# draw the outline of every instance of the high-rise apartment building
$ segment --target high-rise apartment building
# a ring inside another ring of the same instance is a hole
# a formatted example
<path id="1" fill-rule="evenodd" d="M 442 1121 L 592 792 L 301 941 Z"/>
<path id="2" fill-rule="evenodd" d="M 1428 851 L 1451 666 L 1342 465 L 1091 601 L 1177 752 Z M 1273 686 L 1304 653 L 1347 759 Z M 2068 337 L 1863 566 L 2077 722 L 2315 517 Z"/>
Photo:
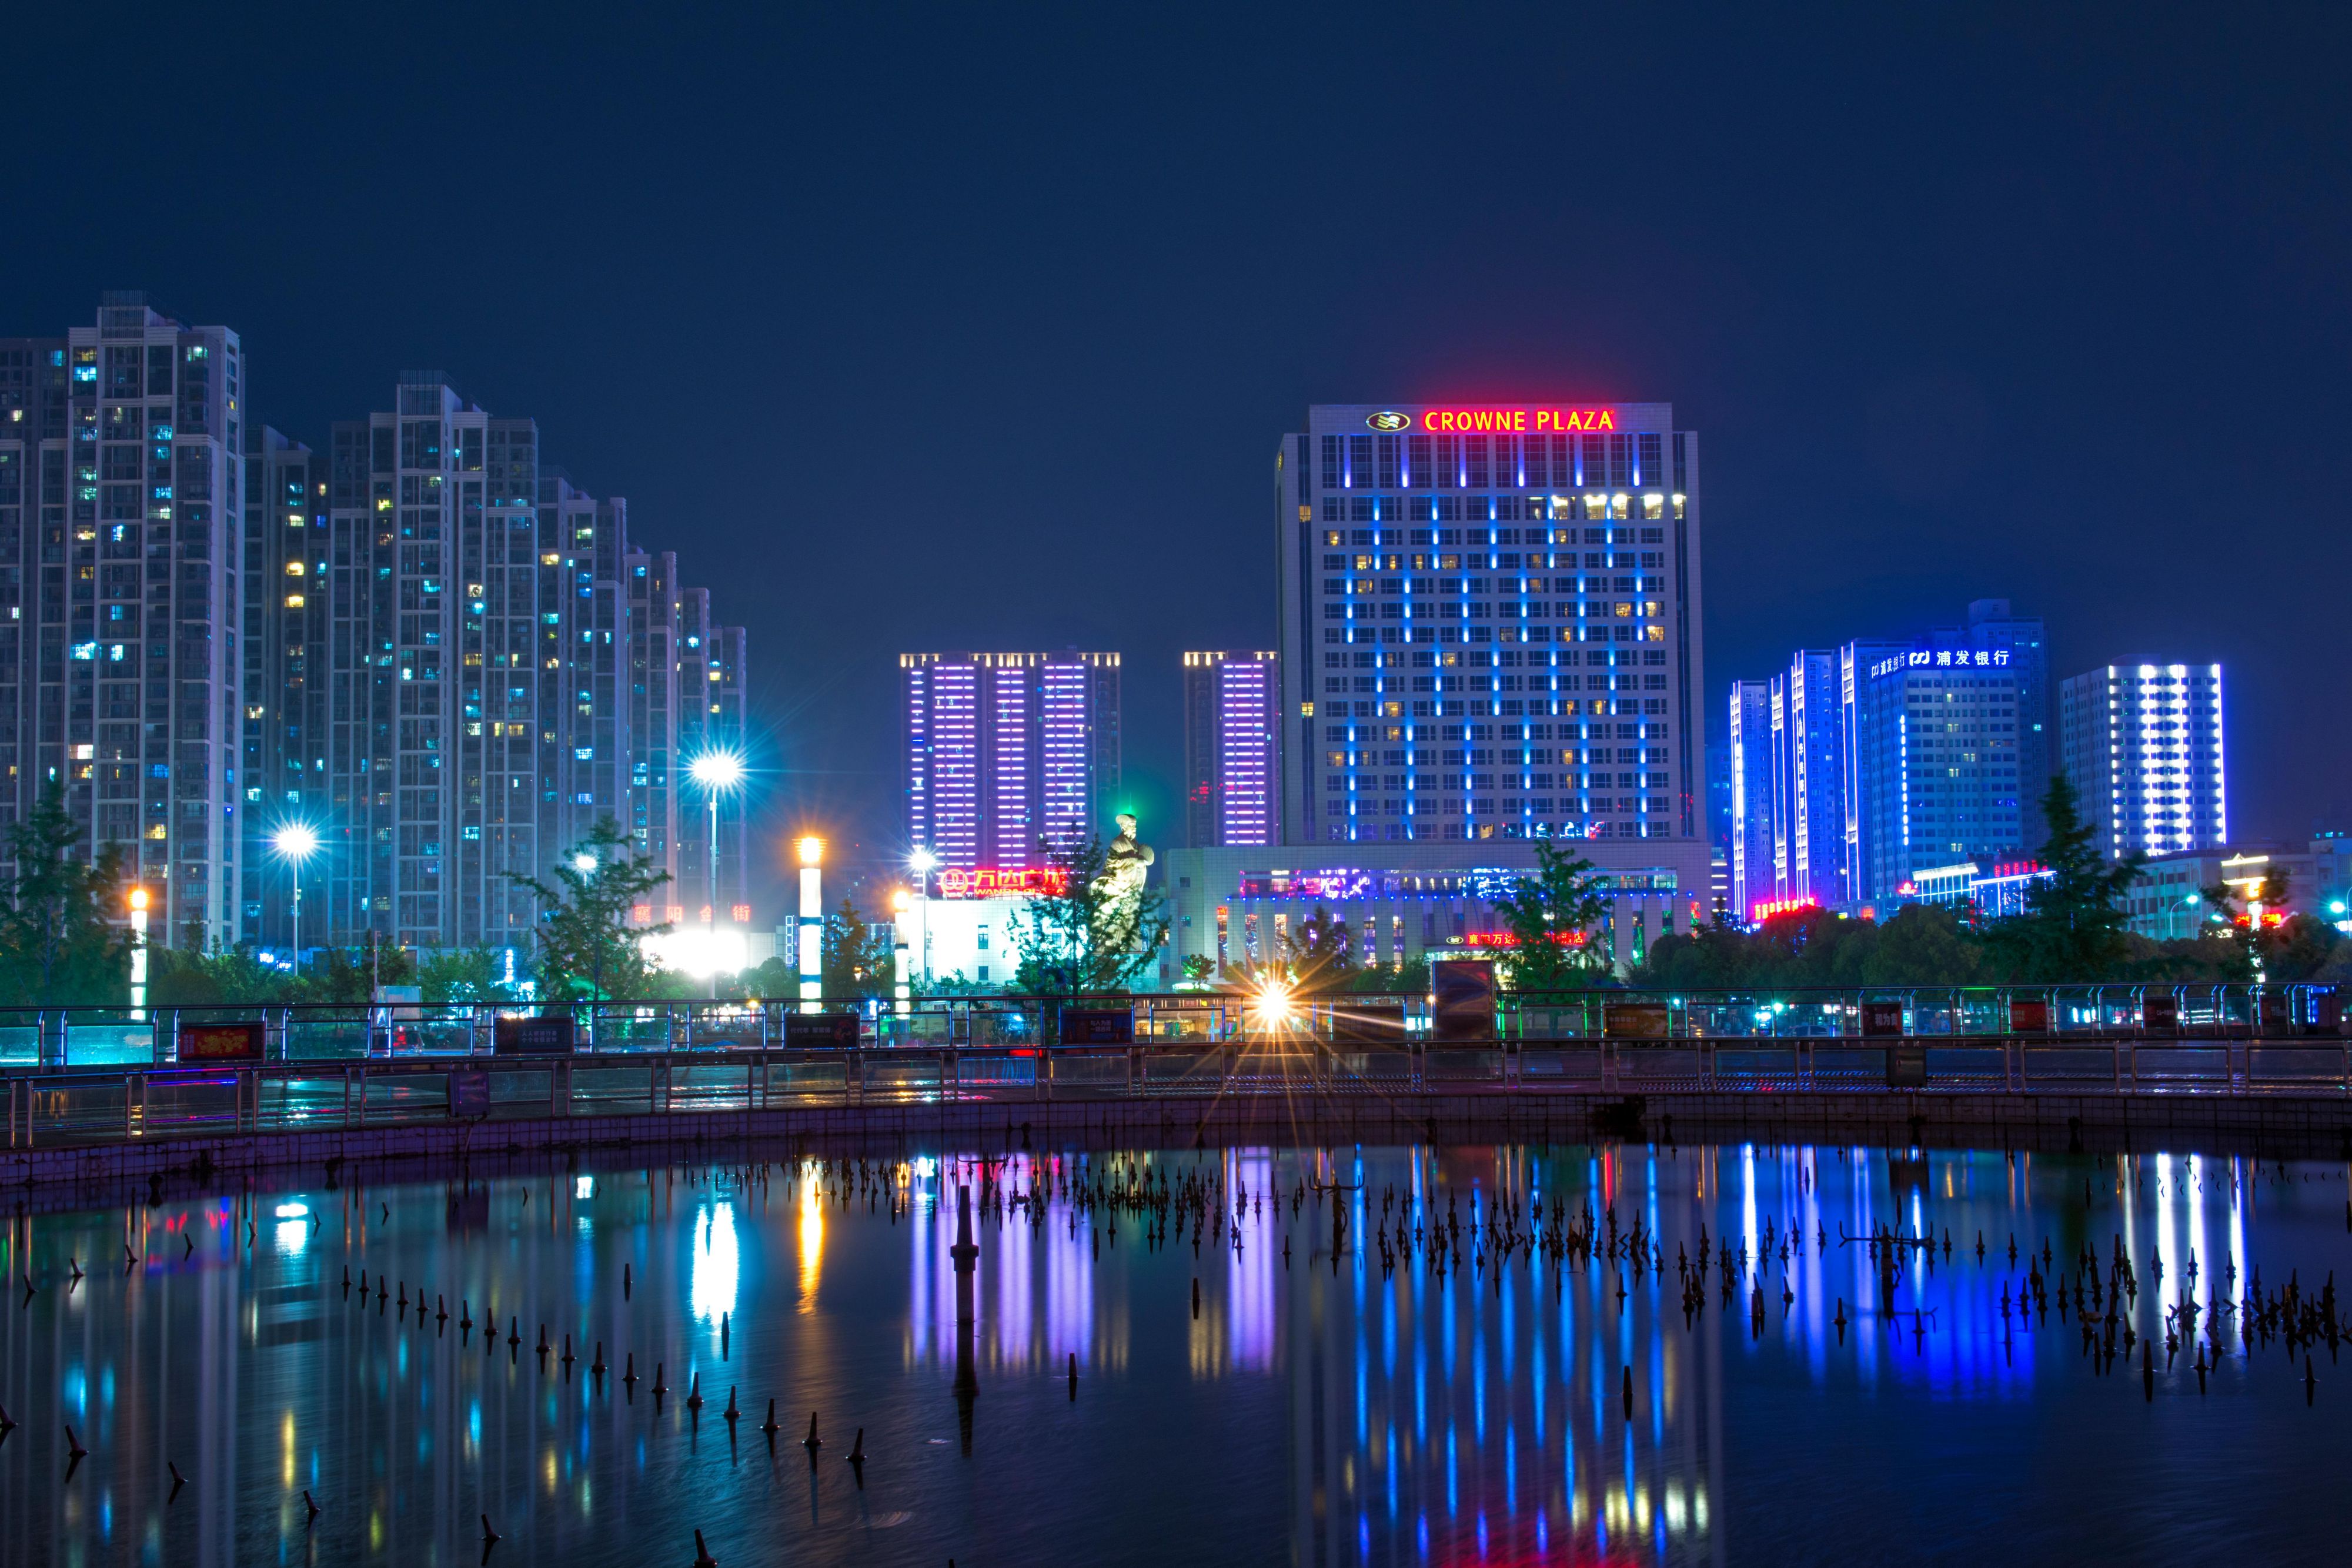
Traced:
<path id="1" fill-rule="evenodd" d="M 1280 647 L 1284 837 L 1287 843 L 1517 839 L 1654 840 L 1694 845 L 1689 887 L 1705 883 L 1697 436 L 1675 428 L 1669 403 L 1567 406 L 1315 405 L 1304 431 L 1285 438 L 1276 456 Z"/>
<path id="2" fill-rule="evenodd" d="M 1064 842 L 1099 835 L 1120 791 L 1118 654 L 1075 652 L 902 653 L 909 842 L 934 854 L 943 869 L 1026 868 L 1038 862 L 1040 841 Z"/>
<path id="3" fill-rule="evenodd" d="M 1734 681 L 1731 687 L 1728 725 L 1731 779 L 1731 825 L 1729 840 L 1730 908 L 1736 920 L 1749 920 L 1757 907 L 1779 898 L 1775 854 L 1775 747 L 1770 682 Z"/>
<path id="4" fill-rule="evenodd" d="M 541 464 L 532 422 L 491 417 L 428 371 L 399 377 L 391 411 L 339 425 L 324 451 L 248 423 L 246 363 L 235 331 L 183 325 L 135 293 L 103 296 L 93 327 L 0 343 L 0 734 L 10 765 L 0 818 L 17 820 L 52 782 L 91 843 L 118 845 L 151 898 L 151 938 L 163 945 L 283 944 L 292 936 L 291 868 L 275 848 L 278 830 L 299 823 L 320 840 L 301 868 L 304 944 L 350 941 L 367 928 L 410 946 L 530 945 L 537 910 L 506 873 L 543 874 L 551 858 L 606 814 L 620 819 L 674 872 L 678 833 L 639 800 L 675 785 L 680 716 L 693 716 L 695 745 L 741 747 L 741 630 L 707 626 L 694 702 L 677 701 L 681 599 L 667 558 L 659 582 L 629 577 L 625 503 L 588 497 Z M 722 814 L 719 902 L 742 904 L 740 799 Z"/>
<path id="5" fill-rule="evenodd" d="M 640 852 L 676 874 L 679 841 L 689 823 L 690 806 L 684 801 L 685 766 L 677 751 L 682 685 L 677 634 L 681 606 L 676 590 L 677 568 L 674 552 L 633 552 L 624 567 L 629 595 L 631 779 L 629 828 Z M 688 895 L 675 881 L 656 893 L 661 906 L 646 910 L 649 923 L 683 921 Z"/>
<path id="6" fill-rule="evenodd" d="M 328 761 L 331 693 L 328 616 L 331 559 L 327 515 L 330 477 L 327 457 L 265 425 L 257 434 L 247 455 L 244 491 L 240 782 L 243 805 L 239 901 L 242 936 L 263 946 L 282 946 L 293 939 L 291 897 L 297 868 L 272 848 L 275 830 L 293 822 L 314 828 L 333 817 Z M 332 903 L 320 878 L 330 862 L 299 867 L 309 873 L 310 935 L 323 932 Z"/>
<path id="7" fill-rule="evenodd" d="M 1850 899 L 1895 901 L 1916 896 L 1921 872 L 2016 852 L 2021 836 L 2019 775 L 2027 708 L 2020 674 L 2004 650 L 1885 649 L 1882 645 L 1851 644 L 1840 653 L 1852 693 L 1847 722 L 1854 750 L 1850 768 L 1855 860 L 1849 868 Z"/>
<path id="8" fill-rule="evenodd" d="M 2219 664 L 2111 665 L 2070 678 L 2062 685 L 2060 719 L 2063 768 L 2087 818 L 2099 824 L 2101 847 L 2111 860 L 2134 852 L 2158 856 L 2210 849 L 2228 841 L 2221 667 Z"/>
<path id="9" fill-rule="evenodd" d="M 740 664 L 740 633 L 710 625 L 707 593 L 677 589 L 666 559 L 661 580 L 635 575 L 646 558 L 629 548 L 626 502 L 591 497 L 543 459 L 534 422 L 494 416 L 464 399 L 437 371 L 402 374 L 392 410 L 334 426 L 329 499 L 332 565 L 313 572 L 312 610 L 331 627 L 328 742 L 305 777 L 327 777 L 320 866 L 305 870 L 306 889 L 324 884 L 327 908 L 304 925 L 305 941 L 348 940 L 364 929 L 411 946 L 530 946 L 538 907 L 513 877 L 538 876 L 604 818 L 619 822 L 674 880 L 663 891 L 674 903 L 636 912 L 647 923 L 698 915 L 714 900 L 707 852 L 689 867 L 680 854 L 688 835 L 650 810 L 656 775 L 673 789 L 680 758 L 705 747 L 741 747 L 740 704 L 672 700 L 688 676 L 681 621 L 693 617 L 696 691 L 709 685 L 714 664 Z M 740 835 L 740 795 L 722 801 L 722 843 Z M 721 865 L 718 919 L 743 901 Z M 657 657 L 673 666 L 656 676 L 644 667 Z M 733 660 L 713 659 L 731 641 Z"/>
<path id="10" fill-rule="evenodd" d="M 465 400 L 438 371 L 405 371 L 396 382 L 393 409 L 333 426 L 330 506 L 332 564 L 314 595 L 331 628 L 334 723 L 328 750 L 329 812 L 321 825 L 330 917 L 320 941 L 370 929 L 405 946 L 529 945 L 535 904 L 509 874 L 538 875 L 571 827 L 569 743 L 597 729 L 592 702 L 571 700 L 596 651 L 579 635 L 594 623 L 593 502 L 583 518 L 559 476 L 541 481 L 538 432 L 530 420 L 497 418 Z"/>
<path id="11" fill-rule="evenodd" d="M 57 338 L 0 340 L 0 589 L 8 604 L 0 626 L 0 733 L 10 771 L 0 810 L 19 819 L 53 783 L 89 843 L 118 845 L 133 877 L 150 892 L 156 940 L 198 946 L 238 938 L 238 695 L 246 394 L 240 342 L 233 329 L 182 324 L 136 293 L 107 293 L 92 322 Z"/>
<path id="12" fill-rule="evenodd" d="M 1280 692 L 1277 654 L 1272 651 L 1186 652 L 1184 657 L 1185 810 L 1187 843 L 1195 848 L 1275 843 L 1278 833 Z"/>

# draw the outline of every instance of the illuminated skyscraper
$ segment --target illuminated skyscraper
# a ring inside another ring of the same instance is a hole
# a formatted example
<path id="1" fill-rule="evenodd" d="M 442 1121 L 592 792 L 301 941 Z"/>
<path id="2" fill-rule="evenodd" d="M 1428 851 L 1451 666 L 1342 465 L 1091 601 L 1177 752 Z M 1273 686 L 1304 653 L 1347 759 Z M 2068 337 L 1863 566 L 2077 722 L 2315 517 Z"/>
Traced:
<path id="1" fill-rule="evenodd" d="M 1736 681 L 1732 684 L 1728 728 L 1731 776 L 1731 825 L 1729 843 L 1732 917 L 1746 922 L 1757 906 L 1779 898 L 1774 847 L 1774 732 L 1771 723 L 1770 684 L 1763 681 Z"/>
<path id="2" fill-rule="evenodd" d="M 1668 403 L 1473 408 L 1412 404 L 1318 405 L 1277 454 L 1280 650 L 1284 841 L 1289 843 L 1549 839 L 1658 841 L 1691 848 L 1687 886 L 1706 886 L 1697 436 L 1675 427 Z M 1654 844 L 1648 860 L 1676 858 Z"/>
<path id="3" fill-rule="evenodd" d="M 1799 651 L 1787 669 L 1771 679 L 1771 715 L 1776 735 L 1776 881 L 1780 899 L 1832 906 L 1848 895 L 1844 861 L 1844 755 L 1840 714 L 1837 654 L 1822 651 Z"/>
<path id="4" fill-rule="evenodd" d="M 2085 818 L 2100 825 L 2100 845 L 2111 860 L 2137 851 L 2154 857 L 2210 848 L 2227 841 L 2221 665 L 2141 664 L 2101 668 L 2069 679 L 2062 685 L 2060 722 L 2063 770 L 2078 794 Z"/>
<path id="5" fill-rule="evenodd" d="M 909 845 L 931 852 L 944 869 L 1018 868 L 1036 863 L 1041 839 L 1060 842 L 1104 834 L 1120 792 L 1119 656 L 1113 652 L 902 653 Z"/>
<path id="6" fill-rule="evenodd" d="M 2017 853 L 2021 835 L 2019 781 L 2027 706 L 2020 695 L 2024 681 L 2008 649 L 1905 648 L 1856 643 L 1840 652 L 1853 696 L 1847 705 L 1851 841 L 1856 857 L 1848 868 L 1849 898 L 1885 904 L 1925 896 L 1923 873 Z"/>
<path id="7" fill-rule="evenodd" d="M 1187 843 L 1195 848 L 1276 842 L 1278 772 L 1279 688 L 1277 656 L 1273 651 L 1187 652 L 1184 655 L 1184 684 Z"/>
<path id="8" fill-rule="evenodd" d="M 239 938 L 239 607 L 244 592 L 245 363 L 236 331 L 175 321 L 136 292 L 105 294 L 91 323 L 56 338 L 0 340 L 0 549 L 9 563 L 0 588 L 0 745 L 7 751 L 9 785 L 0 807 L 18 820 L 55 784 L 87 845 L 112 845 L 153 901 L 152 936 L 162 946 L 229 945 Z"/>

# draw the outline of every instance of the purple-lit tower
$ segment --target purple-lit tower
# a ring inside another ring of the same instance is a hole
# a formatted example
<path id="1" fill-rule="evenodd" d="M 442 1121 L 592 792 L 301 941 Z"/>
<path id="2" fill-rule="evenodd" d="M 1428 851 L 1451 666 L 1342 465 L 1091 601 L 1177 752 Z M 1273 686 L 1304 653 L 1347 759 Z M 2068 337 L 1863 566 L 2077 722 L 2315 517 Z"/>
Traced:
<path id="1" fill-rule="evenodd" d="M 901 654 L 910 847 L 933 853 L 942 870 L 1017 869 L 1037 863 L 1039 839 L 1083 838 L 1102 833 L 1120 791 L 1119 654 L 1071 651 L 1057 653 L 950 653 Z"/>
<path id="2" fill-rule="evenodd" d="M 1279 673 L 1275 651 L 1207 651 L 1184 653 L 1184 688 L 1187 842 L 1192 847 L 1270 844 L 1277 841 Z"/>

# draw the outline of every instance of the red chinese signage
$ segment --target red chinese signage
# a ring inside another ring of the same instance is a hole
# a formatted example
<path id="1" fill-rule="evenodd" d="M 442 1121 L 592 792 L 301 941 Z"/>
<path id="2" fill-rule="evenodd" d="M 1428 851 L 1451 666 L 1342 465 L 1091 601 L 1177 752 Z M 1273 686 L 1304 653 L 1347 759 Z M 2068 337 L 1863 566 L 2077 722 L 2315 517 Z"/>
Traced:
<path id="1" fill-rule="evenodd" d="M 938 896 L 947 899 L 1017 896 L 1060 896 L 1067 890 L 1067 872 L 1054 868 L 942 868 L 938 874 Z"/>
<path id="2" fill-rule="evenodd" d="M 1806 900 L 1764 901 L 1752 906 L 1750 914 L 1751 922 L 1759 923 L 1779 915 L 1816 911 L 1822 907 L 1816 902 Z"/>
<path id="3" fill-rule="evenodd" d="M 1472 932 L 1463 938 L 1464 945 L 1473 947 L 1505 949 L 1519 946 L 1518 937 L 1508 932 L 1486 933 Z M 1583 932 L 1551 933 L 1550 940 L 1554 945 L 1568 947 L 1577 947 L 1585 945 L 1587 938 Z"/>
<path id="4" fill-rule="evenodd" d="M 1544 433 L 1579 431 L 1612 431 L 1616 428 L 1612 409 L 1519 408 L 1516 409 L 1432 409 L 1426 410 L 1422 417 L 1424 429 L 1433 433 Z"/>

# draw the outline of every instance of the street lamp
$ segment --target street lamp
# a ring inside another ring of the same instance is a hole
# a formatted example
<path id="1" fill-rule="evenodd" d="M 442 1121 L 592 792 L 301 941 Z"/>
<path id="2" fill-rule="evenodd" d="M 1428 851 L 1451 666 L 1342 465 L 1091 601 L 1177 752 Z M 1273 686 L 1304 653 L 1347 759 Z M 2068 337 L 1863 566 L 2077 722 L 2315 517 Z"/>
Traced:
<path id="1" fill-rule="evenodd" d="M 299 978 L 300 964 L 299 927 L 300 876 L 303 863 L 319 847 L 318 835 L 311 828 L 299 821 L 283 825 L 273 837 L 272 843 L 277 852 L 290 863 L 292 881 L 292 894 L 290 929 L 294 972 Z"/>
<path id="2" fill-rule="evenodd" d="M 709 804 L 709 864 L 708 868 L 709 924 L 714 953 L 719 901 L 719 804 L 721 797 L 740 788 L 745 772 L 742 758 L 731 750 L 714 750 L 702 753 L 689 766 L 690 778 L 705 791 Z M 718 997 L 718 969 L 712 971 L 712 996 Z"/>
<path id="3" fill-rule="evenodd" d="M 903 916 L 911 903 L 910 894 L 901 888 L 893 894 L 891 903 L 895 914 L 893 950 L 894 968 L 894 1011 L 902 1018 L 911 1013 L 910 983 L 907 946 L 903 933 Z"/>
<path id="4" fill-rule="evenodd" d="M 930 875 L 939 863 L 938 857 L 927 848 L 918 847 L 909 857 L 909 867 L 918 874 L 919 904 L 919 915 L 922 952 L 923 984 L 928 991 L 931 982 L 930 952 L 928 937 L 928 909 Z"/>
<path id="5" fill-rule="evenodd" d="M 798 946 L 800 981 L 800 1010 L 803 1013 L 817 1013 L 821 993 L 821 942 L 822 920 L 821 864 L 824 846 L 822 839 L 808 835 L 798 841 L 797 851 L 801 866 Z"/>
<path id="6" fill-rule="evenodd" d="M 134 946 L 131 956 L 131 972 L 132 1015 L 134 1020 L 143 1019 L 148 972 L 147 934 L 150 896 L 148 890 L 142 886 L 131 888 L 129 897 L 131 928 L 134 938 Z"/>

